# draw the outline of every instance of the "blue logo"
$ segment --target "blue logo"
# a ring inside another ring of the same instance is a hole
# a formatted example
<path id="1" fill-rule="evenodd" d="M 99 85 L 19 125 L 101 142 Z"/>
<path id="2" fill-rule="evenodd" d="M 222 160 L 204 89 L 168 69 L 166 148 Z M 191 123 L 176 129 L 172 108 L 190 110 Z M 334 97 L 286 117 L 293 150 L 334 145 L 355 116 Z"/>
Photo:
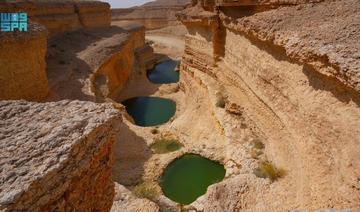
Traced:
<path id="1" fill-rule="evenodd" d="M 27 13 L 0 13 L 0 31 L 3 32 L 12 32 L 14 31 L 27 32 L 28 28 L 28 22 Z"/>

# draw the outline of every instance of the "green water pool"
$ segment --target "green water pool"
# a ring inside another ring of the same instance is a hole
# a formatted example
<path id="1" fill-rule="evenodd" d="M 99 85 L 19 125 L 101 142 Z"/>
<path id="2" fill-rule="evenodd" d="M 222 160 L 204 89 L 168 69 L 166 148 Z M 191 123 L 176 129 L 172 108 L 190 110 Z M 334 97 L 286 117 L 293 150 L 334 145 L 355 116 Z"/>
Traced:
<path id="1" fill-rule="evenodd" d="M 173 60 L 166 60 L 166 61 L 159 63 L 154 69 L 147 72 L 147 76 L 149 80 L 153 83 L 158 84 L 164 84 L 175 83 L 179 81 L 179 73 L 180 72 L 176 71 L 176 68 L 179 63 L 179 61 Z"/>
<path id="2" fill-rule="evenodd" d="M 124 101 L 121 103 L 125 106 L 128 113 L 134 120 L 136 125 L 143 126 L 154 126 L 162 124 L 168 122 L 171 117 L 173 117 L 176 111 L 176 104 L 174 101 L 167 99 L 155 97 L 136 97 Z"/>
<path id="3" fill-rule="evenodd" d="M 165 195 L 172 200 L 179 203 L 184 204 L 189 204 L 196 200 L 200 196 L 206 193 L 207 187 L 212 184 L 216 183 L 222 180 L 225 176 L 225 171 L 224 166 L 219 163 L 200 156 L 195 154 L 186 154 L 181 157 L 173 161 L 165 170 L 160 180 L 160 184 Z"/>

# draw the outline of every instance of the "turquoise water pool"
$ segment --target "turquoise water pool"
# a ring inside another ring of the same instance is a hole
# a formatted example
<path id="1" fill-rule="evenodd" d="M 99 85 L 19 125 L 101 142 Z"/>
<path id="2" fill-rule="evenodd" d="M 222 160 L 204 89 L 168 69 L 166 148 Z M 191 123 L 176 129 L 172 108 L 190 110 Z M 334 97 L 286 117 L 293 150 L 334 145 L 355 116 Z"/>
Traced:
<path id="1" fill-rule="evenodd" d="M 154 69 L 147 72 L 147 76 L 149 80 L 153 83 L 158 84 L 164 84 L 175 83 L 179 81 L 179 73 L 180 72 L 176 71 L 176 68 L 179 63 L 179 61 L 173 60 L 166 60 L 166 61 L 159 63 Z"/>
<path id="2" fill-rule="evenodd" d="M 184 204 L 189 204 L 196 200 L 197 198 L 206 193 L 206 191 L 209 185 L 216 183 L 222 180 L 225 176 L 225 171 L 224 166 L 219 163 L 200 156 L 195 154 L 186 154 L 181 157 L 173 161 L 165 170 L 160 180 L 160 184 L 162 188 L 165 195 L 172 200 L 179 203 Z"/>
<path id="3" fill-rule="evenodd" d="M 171 117 L 173 117 L 176 111 L 176 104 L 174 101 L 167 99 L 155 97 L 136 97 L 124 101 L 122 104 L 125 105 L 127 111 L 129 115 L 131 115 L 134 120 L 136 125 L 143 126 L 154 126 L 162 124 L 168 122 Z"/>

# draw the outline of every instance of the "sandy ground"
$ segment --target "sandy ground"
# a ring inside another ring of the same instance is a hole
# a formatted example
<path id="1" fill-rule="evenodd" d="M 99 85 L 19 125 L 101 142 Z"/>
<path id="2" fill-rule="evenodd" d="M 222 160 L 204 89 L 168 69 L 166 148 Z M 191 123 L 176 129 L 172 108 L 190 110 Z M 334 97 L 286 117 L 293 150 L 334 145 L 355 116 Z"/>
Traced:
<path id="1" fill-rule="evenodd" d="M 185 46 L 184 40 L 177 36 L 168 35 L 164 34 L 163 35 L 157 34 L 147 33 L 146 36 L 146 40 L 149 41 L 153 42 L 153 49 L 154 47 L 156 53 L 158 53 L 166 55 L 174 59 L 180 60 L 182 55 L 184 51 L 184 44 Z"/>

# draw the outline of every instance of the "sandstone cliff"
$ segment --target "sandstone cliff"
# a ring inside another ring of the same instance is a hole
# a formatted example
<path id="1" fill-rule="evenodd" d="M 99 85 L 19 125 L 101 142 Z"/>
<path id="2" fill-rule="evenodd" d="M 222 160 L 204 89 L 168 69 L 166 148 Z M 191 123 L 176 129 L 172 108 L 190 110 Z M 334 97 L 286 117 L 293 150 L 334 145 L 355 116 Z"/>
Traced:
<path id="1" fill-rule="evenodd" d="M 74 101 L 64 101 L 49 103 L 32 103 L 21 101 L 1 101 L 0 106 L 0 138 L 1 167 L 0 176 L 0 211 L 7 211 L 52 211 L 56 210 L 63 211 L 110 211 L 114 195 L 114 186 L 111 175 L 113 134 L 117 132 L 117 125 L 121 120 L 120 113 L 109 104 L 98 105 L 93 103 Z"/>
<path id="2" fill-rule="evenodd" d="M 47 32 L 45 28 L 35 23 L 30 23 L 28 27 L 29 32 L 27 33 L 16 32 L 10 33 L 0 33 L 0 99 L 23 99 L 37 101 L 41 100 L 48 94 L 48 83 L 46 75 L 46 68 L 45 57 L 47 50 Z"/>
<path id="3" fill-rule="evenodd" d="M 101 27 L 106 27 L 110 26 L 111 18 L 110 5 L 99 1 L 82 1 L 68 0 L 64 1 L 58 0 L 45 1 L 41 0 L 30 0 L 12 1 L 0 2 L 0 12 L 19 12 L 17 11 L 27 12 L 30 19 L 43 25 L 48 29 L 50 37 L 60 34 L 67 31 L 72 31 L 83 28 L 87 29 Z"/>
<path id="4" fill-rule="evenodd" d="M 180 25 L 175 16 L 176 12 L 183 10 L 190 2 L 189 0 L 176 0 L 166 1 L 158 0 L 156 1 L 147 3 L 141 6 L 127 9 L 112 9 L 112 20 L 117 22 L 130 23 L 138 23 L 144 25 L 148 29 L 157 29 L 169 26 L 176 25 Z"/>
<path id="5" fill-rule="evenodd" d="M 129 78 L 133 75 L 138 74 L 148 68 L 154 63 L 152 49 L 145 44 L 145 30 L 142 26 L 134 25 L 120 27 L 114 26 L 103 30 L 81 31 L 70 33 L 55 39 L 50 42 L 47 60 L 47 72 L 49 80 L 50 94 L 47 99 L 49 101 L 64 99 L 75 99 L 100 102 L 104 102 L 106 98 L 114 98 L 117 94 L 126 84 Z M 141 56 L 147 53 L 148 57 Z"/>
<path id="6" fill-rule="evenodd" d="M 359 23 L 360 5 L 356 0 L 340 1 L 326 1 L 314 4 L 309 1 L 292 1 L 290 7 L 286 1 L 245 3 L 222 4 L 226 1 L 202 1 L 178 15 L 189 31 L 185 39 L 186 45 L 181 68 L 185 81 L 195 81 L 209 89 L 212 80 L 221 84 L 226 95 L 226 109 L 230 106 L 240 106 L 242 114 L 250 118 L 264 137 L 266 158 L 286 170 L 286 176 L 275 183 L 267 184 L 245 169 L 242 174 L 211 187 L 206 195 L 193 204 L 195 209 L 207 211 L 222 211 L 224 207 L 231 211 L 282 211 L 294 209 L 314 210 L 321 208 L 349 208 L 356 210 L 360 208 L 359 176 L 360 164 L 356 161 L 360 154 L 359 150 L 360 130 L 359 59 L 358 54 L 360 47 L 357 42 L 360 30 Z M 225 133 L 230 139 L 232 134 L 225 129 Z M 282 4 L 289 6 L 272 10 Z M 245 168 L 249 160 L 244 160 Z M 264 7 L 269 4 L 274 6 Z"/>

